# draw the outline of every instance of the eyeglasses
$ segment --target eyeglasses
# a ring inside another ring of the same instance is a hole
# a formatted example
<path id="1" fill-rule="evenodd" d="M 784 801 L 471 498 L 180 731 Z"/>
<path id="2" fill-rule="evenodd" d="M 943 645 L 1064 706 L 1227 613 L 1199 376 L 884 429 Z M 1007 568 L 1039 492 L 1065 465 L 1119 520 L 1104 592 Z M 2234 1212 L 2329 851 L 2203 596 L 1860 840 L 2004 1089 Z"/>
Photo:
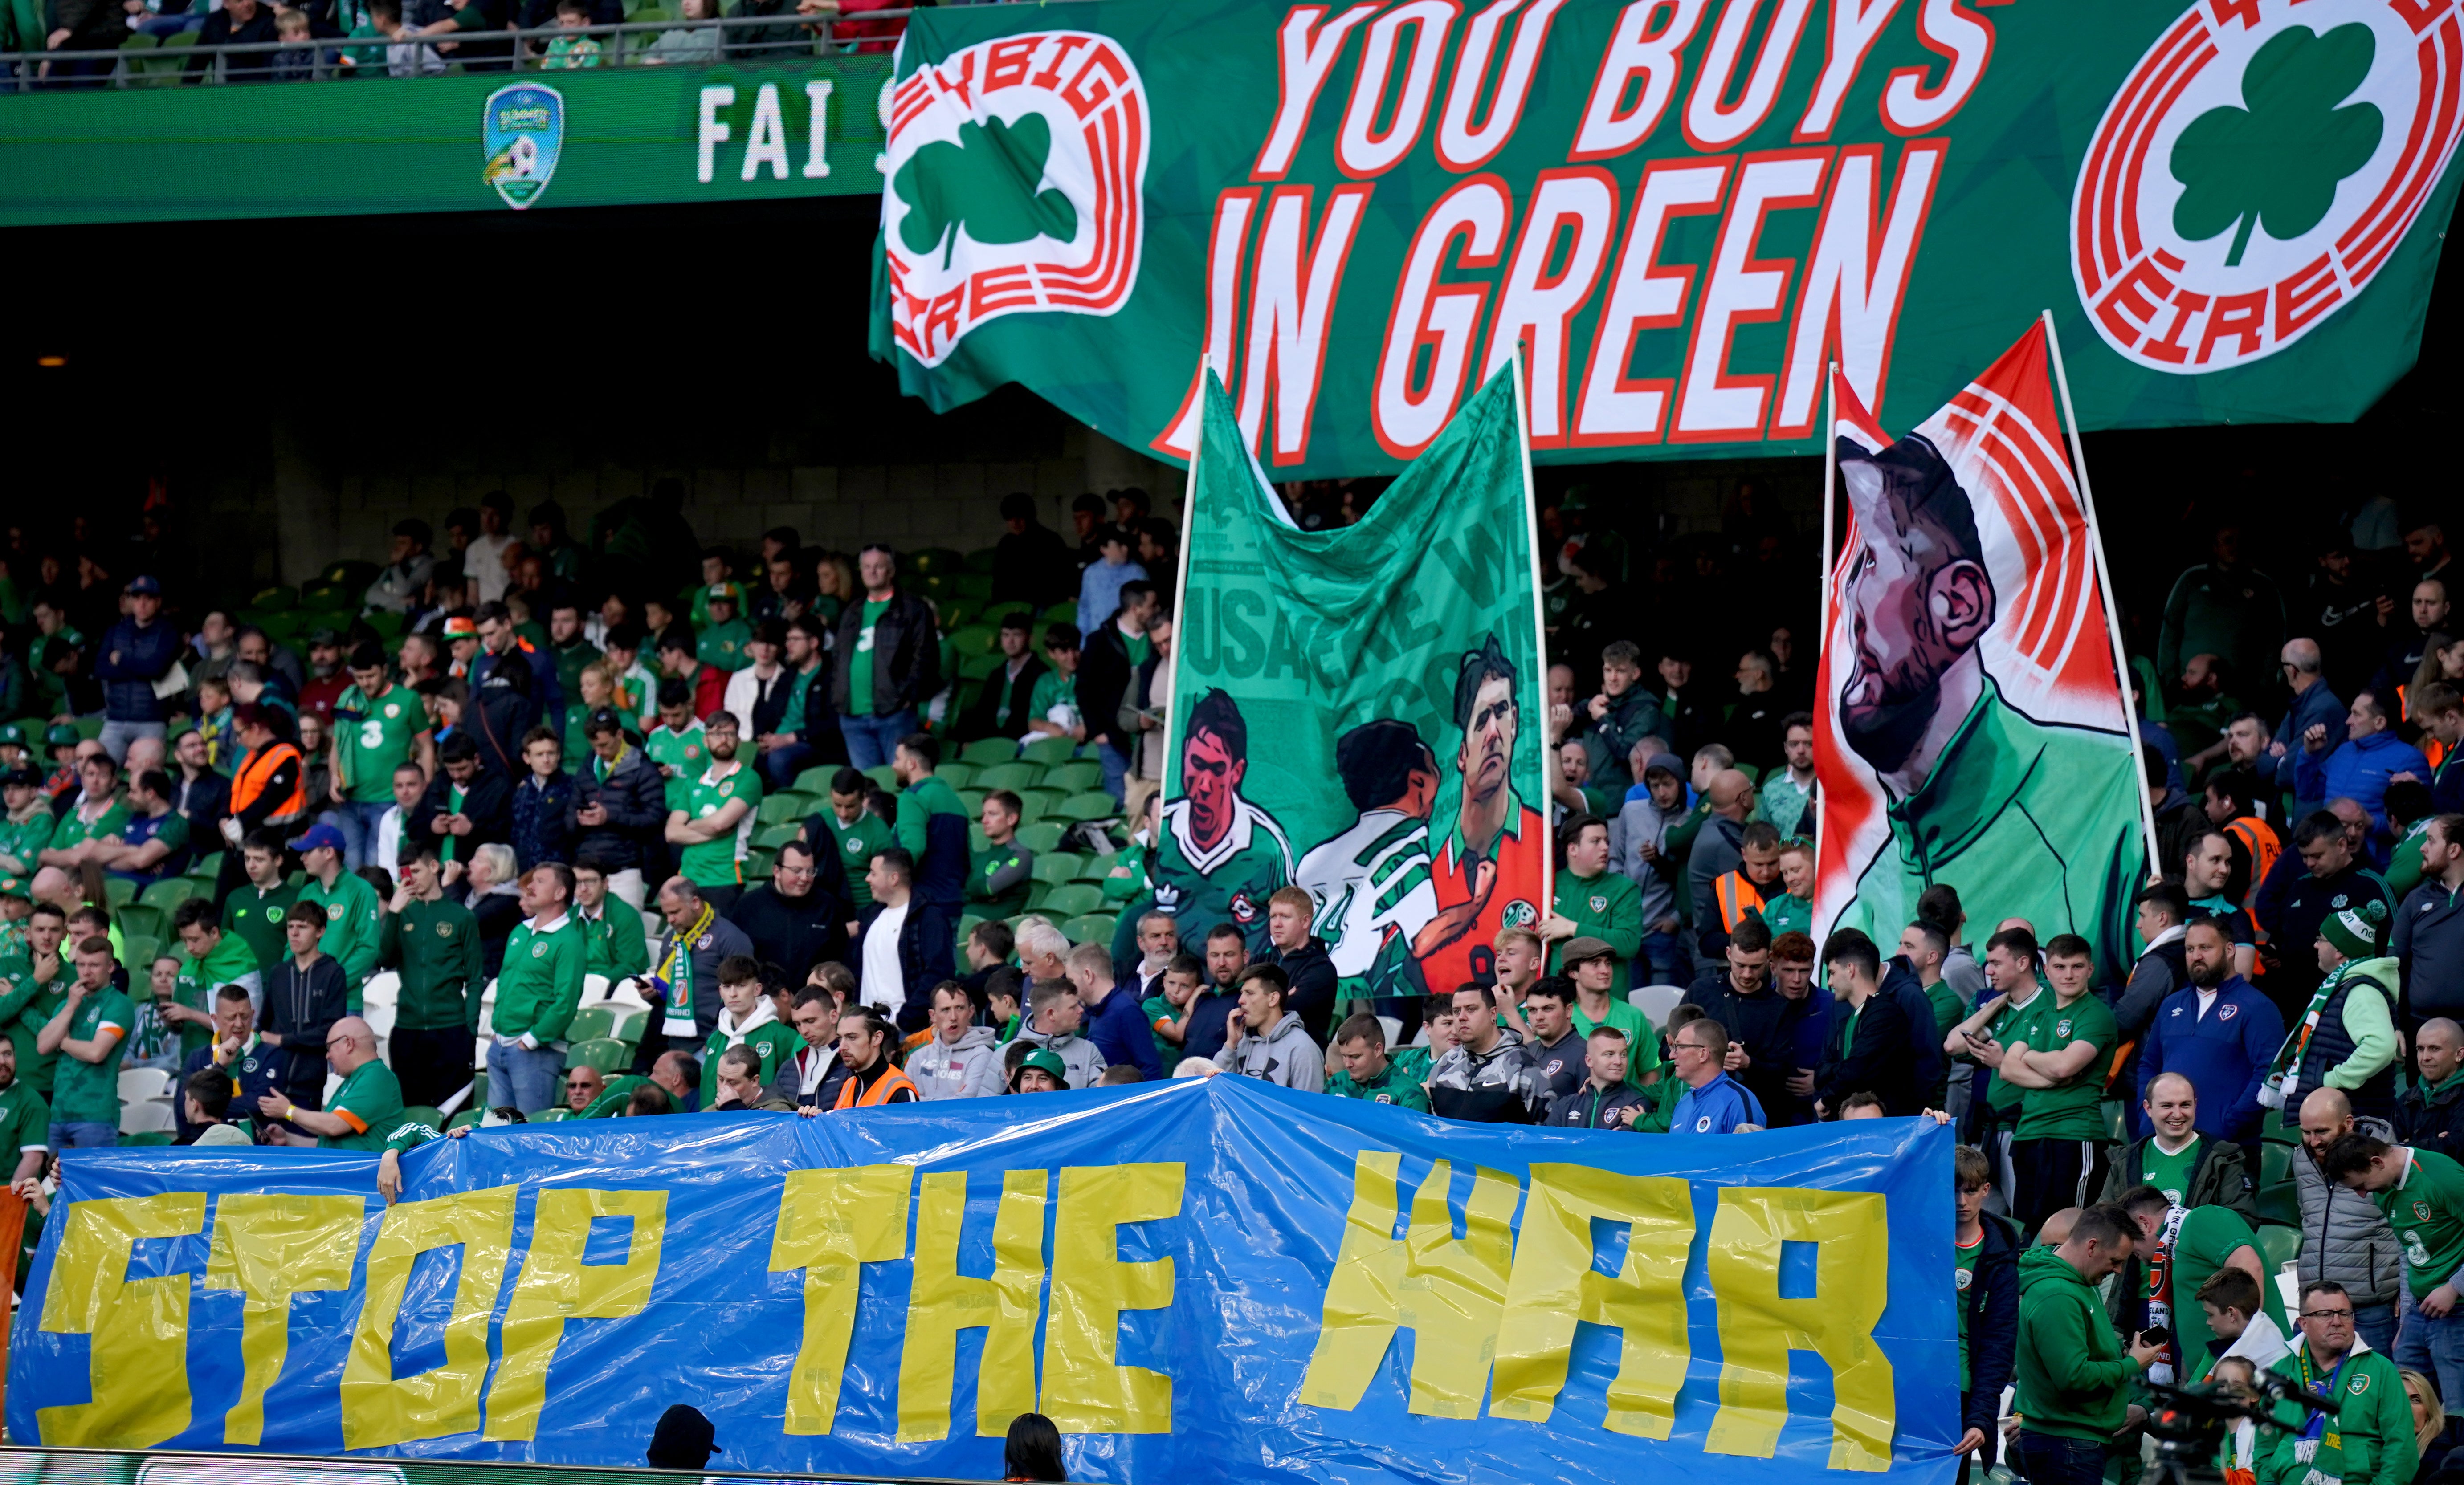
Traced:
<path id="1" fill-rule="evenodd" d="M 1708 1051 L 1707 1047 L 1704 1044 L 1699 1042 L 1671 1042 L 1672 1051 Z"/>
<path id="2" fill-rule="evenodd" d="M 2304 1312 L 2298 1317 L 2302 1321 L 2321 1320 L 2326 1321 L 2348 1321 L 2354 1317 L 2354 1311 L 2350 1309 L 2327 1310 Z"/>

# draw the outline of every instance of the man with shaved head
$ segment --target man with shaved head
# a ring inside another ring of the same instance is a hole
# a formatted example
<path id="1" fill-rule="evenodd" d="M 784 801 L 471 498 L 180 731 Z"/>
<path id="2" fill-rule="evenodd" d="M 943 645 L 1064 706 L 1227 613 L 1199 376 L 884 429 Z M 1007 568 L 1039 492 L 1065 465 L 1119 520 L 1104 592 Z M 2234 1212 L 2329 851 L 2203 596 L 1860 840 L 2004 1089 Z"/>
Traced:
<path id="1" fill-rule="evenodd" d="M 258 1112 L 266 1118 L 285 1121 L 267 1127 L 267 1143 L 381 1151 L 400 1123 L 404 1108 L 400 1086 L 392 1071 L 379 1059 L 376 1035 L 367 1021 L 353 1015 L 335 1021 L 327 1034 L 323 1052 L 328 1067 L 342 1080 L 322 1112 L 292 1106 L 286 1095 L 275 1091 L 260 1097 Z"/>
<path id="2" fill-rule="evenodd" d="M 2253 1181 L 2240 1145 L 2204 1134 L 2196 1127 L 2199 1100 L 2191 1080 L 2177 1072 L 2163 1072 L 2145 1083 L 2141 1103 L 2151 1132 L 2146 1136 L 2116 1150 L 2099 1201 L 2114 1202 L 2143 1185 L 2163 1190 L 2175 1207 L 2229 1206 L 2249 1222 L 2256 1222 Z"/>
<path id="3" fill-rule="evenodd" d="M 1716 887 L 1719 878 L 1742 867 L 1744 828 L 1755 810 L 1755 785 L 1747 774 L 1730 766 L 1711 773 L 1702 792 L 1708 814 L 1692 845 L 1687 870 L 1697 935 L 1698 968 L 1717 967 L 1726 938 Z"/>
<path id="4" fill-rule="evenodd" d="M 2323 1279 L 2343 1285 L 2352 1297 L 2357 1333 L 2376 1350 L 2392 1350 L 2396 1340 L 2404 1249 L 2378 1206 L 2367 1196 L 2327 1176 L 2320 1163 L 2330 1147 L 2345 1135 L 2359 1132 L 2393 1144 L 2393 1126 L 2376 1118 L 2355 1117 L 2349 1101 L 2340 1089 L 2321 1087 L 2311 1091 L 2299 1106 L 2302 1153 L 2293 1160 L 2301 1218 L 2302 1240 L 2298 1262 L 2299 1277 L 2303 1285 Z"/>
<path id="5" fill-rule="evenodd" d="M 2415 1148 L 2431 1149 L 2452 1159 L 2464 1160 L 2464 1027 L 2445 1016 L 2423 1021 L 2414 1037 L 2418 1077 L 2399 1101 L 2393 1121 L 2399 1144 Z"/>
<path id="6" fill-rule="evenodd" d="M 2347 706 L 2325 683 L 2321 647 L 2312 639 L 2297 638 L 2287 642 L 2279 652 L 2278 678 L 2293 691 L 2293 699 L 2265 751 L 2248 765 L 2267 796 L 2295 788 L 2297 768 L 2307 752 L 2305 744 L 2313 727 L 2323 728 L 2321 738 L 2328 752 L 2344 742 Z M 2292 818 L 2298 819 L 2323 806 L 2323 796 L 2297 797 Z"/>

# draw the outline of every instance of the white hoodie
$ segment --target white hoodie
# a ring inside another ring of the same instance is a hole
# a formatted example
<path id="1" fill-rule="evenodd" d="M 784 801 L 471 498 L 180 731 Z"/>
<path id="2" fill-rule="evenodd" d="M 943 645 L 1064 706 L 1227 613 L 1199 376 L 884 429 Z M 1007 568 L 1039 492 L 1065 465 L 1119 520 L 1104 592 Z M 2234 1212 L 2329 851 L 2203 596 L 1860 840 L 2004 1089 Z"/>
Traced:
<path id="1" fill-rule="evenodd" d="M 912 1053 L 903 1068 L 924 1101 L 998 1096 L 1004 1092 L 1003 1076 L 1004 1057 L 993 1031 L 984 1027 L 968 1027 L 955 1044 L 944 1042 L 936 1036 Z"/>

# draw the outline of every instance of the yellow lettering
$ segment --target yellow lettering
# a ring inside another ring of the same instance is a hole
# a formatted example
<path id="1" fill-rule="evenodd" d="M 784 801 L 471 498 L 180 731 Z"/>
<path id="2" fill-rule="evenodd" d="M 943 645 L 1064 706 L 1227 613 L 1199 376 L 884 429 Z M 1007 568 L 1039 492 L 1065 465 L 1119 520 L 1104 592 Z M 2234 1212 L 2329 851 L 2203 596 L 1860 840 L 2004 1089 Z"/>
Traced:
<path id="1" fill-rule="evenodd" d="M 481 1425 L 481 1390 L 489 1367 L 488 1322 L 508 1264 L 518 1187 L 504 1186 L 390 1207 L 366 1259 L 362 1314 L 339 1387 L 344 1449 L 375 1448 L 476 1430 Z M 393 1376 L 390 1351 L 397 1319 L 416 1258 L 423 1253 L 457 1246 L 462 1250 L 453 1304 L 444 1328 L 445 1362 L 430 1371 L 404 1378 Z"/>
<path id="2" fill-rule="evenodd" d="M 1880 1472 L 1890 1467 L 1895 1420 L 1892 1367 L 1871 1334 L 1886 1304 L 1888 1246 L 1884 1199 L 1876 1193 L 1779 1188 L 1735 1188 L 1722 1190 L 1708 1255 L 1708 1273 L 1717 1301 L 1723 1360 L 1719 1405 L 1705 1445 L 1706 1452 L 1771 1457 L 1786 1415 L 1790 1351 L 1809 1350 L 1820 1355 L 1832 1369 L 1835 1396 L 1830 1469 Z M 1817 1244 L 1816 1295 L 1783 1299 L 1777 1292 L 1784 1241 Z"/>
<path id="3" fill-rule="evenodd" d="M 906 1255 L 908 1206 L 914 1169 L 902 1164 L 791 1172 L 787 1175 L 769 1266 L 770 1273 L 805 1271 L 803 1339 L 791 1373 L 783 1425 L 786 1434 L 827 1434 L 833 1424 L 856 1311 L 862 1263 L 897 1260 Z"/>
<path id="4" fill-rule="evenodd" d="M 90 1402 L 44 1408 L 36 1412 L 41 1443 L 65 1447 L 149 1449 L 187 1429 L 191 1407 L 186 1357 L 191 1279 L 185 1272 L 130 1281 L 125 1278 L 134 1242 L 189 1235 L 203 1232 L 206 1199 L 204 1192 L 169 1192 L 146 1197 L 83 1200 L 67 1208 L 68 1226 L 57 1248 L 39 1327 L 46 1333 L 90 1335 Z"/>
<path id="5" fill-rule="evenodd" d="M 1454 1239 L 1447 1203 L 1451 1175 L 1449 1162 L 1437 1161 L 1416 1193 L 1406 1237 L 1398 1244 L 1393 1234 L 1398 1205 L 1399 1154 L 1366 1150 L 1356 1158 L 1354 1194 L 1338 1257 L 1326 1293 L 1321 1332 L 1303 1382 L 1302 1399 L 1314 1406 L 1346 1411 L 1357 1407 L 1398 1328 L 1416 1332 L 1408 1410 L 1413 1414 L 1460 1418 L 1478 1417 L 1499 1335 L 1513 1248 L 1512 1219 L 1520 1190 L 1514 1177 L 1478 1168 L 1466 1211 L 1466 1235 Z"/>
<path id="6" fill-rule="evenodd" d="M 1044 1273 L 1043 1234 L 1048 1175 L 1043 1170 L 1006 1171 L 994 1223 L 994 1275 L 989 1280 L 961 1276 L 957 1269 L 968 1178 L 964 1171 L 924 1174 L 917 1205 L 913 1287 L 898 1384 L 898 1442 L 922 1442 L 947 1438 L 955 1383 L 957 1335 L 966 1328 L 986 1329 L 977 1375 L 977 1432 L 983 1436 L 1002 1436 L 1017 1415 L 1035 1410 L 1034 1336 Z"/>
<path id="7" fill-rule="evenodd" d="M 530 1246 L 501 1329 L 501 1357 L 488 1396 L 486 1438 L 525 1442 L 535 1439 L 545 1395 L 547 1374 L 568 1320 L 616 1320 L 640 1314 L 647 1304 L 660 1264 L 668 1196 L 666 1190 L 541 1190 L 537 1202 Z M 593 1220 L 602 1217 L 631 1217 L 629 1247 L 622 1263 L 587 1264 L 583 1258 Z"/>
<path id="8" fill-rule="evenodd" d="M 1115 1365 L 1121 1311 L 1169 1307 L 1176 1275 L 1171 1257 L 1126 1263 L 1119 1258 L 1118 1226 L 1174 1216 L 1180 1211 L 1186 1168 L 1178 1163 L 1134 1163 L 1110 1167 L 1063 1168 L 1052 1255 L 1051 1300 L 1045 1332 L 1043 1410 L 1064 1433 L 1163 1433 L 1172 1428 L 1171 1378 L 1144 1367 Z"/>
<path id="9" fill-rule="evenodd" d="M 1490 1397 L 1490 1416 L 1547 1423 L 1566 1381 L 1577 1321 L 1622 1330 L 1620 1368 L 1608 1389 L 1604 1427 L 1617 1432 L 1665 1441 L 1670 1435 L 1677 1393 L 1685 1380 L 1689 1352 L 1683 1278 L 1695 1228 L 1688 1183 L 1674 1177 L 1634 1177 L 1574 1165 L 1534 1164 L 1507 1293 Z M 1621 1269 L 1615 1278 L 1595 1271 L 1591 1223 L 1595 1218 L 1628 1224 L 1629 1234 Z"/>
<path id="10" fill-rule="evenodd" d="M 253 1447 L 262 1444 L 265 1395 L 281 1372 L 287 1352 L 290 1300 L 297 1293 L 348 1289 L 366 1211 L 363 1197 L 230 1192 L 217 1201 L 206 1288 L 239 1291 L 244 1295 L 240 1348 L 244 1376 L 238 1402 L 226 1413 L 224 1443 Z"/>

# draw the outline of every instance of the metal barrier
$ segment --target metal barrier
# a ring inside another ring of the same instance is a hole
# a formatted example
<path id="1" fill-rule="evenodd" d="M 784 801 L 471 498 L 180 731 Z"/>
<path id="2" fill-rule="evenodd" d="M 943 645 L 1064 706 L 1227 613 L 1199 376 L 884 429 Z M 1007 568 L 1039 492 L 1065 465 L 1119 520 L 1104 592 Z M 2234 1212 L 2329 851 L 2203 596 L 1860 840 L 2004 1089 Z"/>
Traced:
<path id="1" fill-rule="evenodd" d="M 662 64 L 653 50 L 660 35 L 701 30 L 718 31 L 712 55 L 680 60 L 676 65 L 743 62 L 857 50 L 868 44 L 888 46 L 893 35 L 839 35 L 839 27 L 907 20 L 910 9 L 881 10 L 842 16 L 833 4 L 828 11 L 753 16 L 449 33 L 429 39 L 406 24 L 399 35 L 202 45 L 177 38 L 197 33 L 185 32 L 156 44 L 96 50 L 0 54 L 0 92 L 105 87 L 122 88 L 322 79 L 388 73 L 387 48 L 408 44 L 419 45 L 418 76 L 458 69 L 469 75 L 564 71 L 545 64 L 547 42 L 585 36 L 600 42 L 602 68 Z M 308 53 L 305 77 L 276 76 L 276 53 Z M 479 45 L 491 49 L 484 56 L 466 55 Z M 495 50 L 511 43 L 511 55 Z M 74 76 L 60 64 L 75 64 Z"/>

